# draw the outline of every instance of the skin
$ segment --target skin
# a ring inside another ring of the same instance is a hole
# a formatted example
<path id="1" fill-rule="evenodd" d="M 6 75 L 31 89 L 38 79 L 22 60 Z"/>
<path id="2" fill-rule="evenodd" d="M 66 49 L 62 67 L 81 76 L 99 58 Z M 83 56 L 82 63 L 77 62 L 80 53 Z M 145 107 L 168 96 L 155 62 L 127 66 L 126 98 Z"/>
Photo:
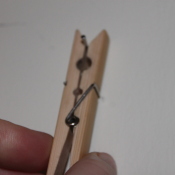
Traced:
<path id="1" fill-rule="evenodd" d="M 26 128 L 0 119 L 0 174 L 3 175 L 43 175 L 46 171 L 53 138 L 49 135 L 45 133 L 40 132 L 31 130 Z M 73 166 L 68 171 L 65 175 L 116 175 L 116 168 L 115 163 L 112 157 L 105 153 L 94 153 L 89 154 L 82 159 Z"/>

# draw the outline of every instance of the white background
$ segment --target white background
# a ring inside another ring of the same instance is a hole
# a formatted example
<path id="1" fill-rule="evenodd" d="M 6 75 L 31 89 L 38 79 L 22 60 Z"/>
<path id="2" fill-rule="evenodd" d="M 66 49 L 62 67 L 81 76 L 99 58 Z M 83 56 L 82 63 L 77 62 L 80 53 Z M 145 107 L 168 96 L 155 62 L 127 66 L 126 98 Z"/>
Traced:
<path id="1" fill-rule="evenodd" d="M 70 1 L 52 0 L 18 0 L 14 1 L 10 0 L 0 0 L 0 118 L 37 130 L 49 133 L 53 135 L 59 107 L 73 40 L 75 30 L 78 29 L 91 41 L 102 29 L 106 29 L 110 37 L 110 45 L 101 93 L 102 97 L 99 101 L 91 147 L 91 151 L 102 151 L 110 153 L 116 160 L 119 175 L 175 175 L 175 1 L 171 0 L 143 0 L 139 1 L 129 0 L 92 0 L 86 1 L 74 0 Z"/>

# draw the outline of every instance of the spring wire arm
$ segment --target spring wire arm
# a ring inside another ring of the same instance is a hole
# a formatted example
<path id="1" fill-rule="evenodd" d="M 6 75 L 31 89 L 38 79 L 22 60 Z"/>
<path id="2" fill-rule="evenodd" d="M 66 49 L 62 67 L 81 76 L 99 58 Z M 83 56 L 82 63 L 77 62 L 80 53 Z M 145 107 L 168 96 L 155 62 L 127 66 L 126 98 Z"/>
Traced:
<path id="1" fill-rule="evenodd" d="M 83 94 L 72 109 L 71 110 L 67 116 L 65 120 L 66 124 L 71 127 L 72 127 L 76 126 L 79 122 L 79 118 L 74 115 L 74 113 L 75 111 L 82 102 L 92 89 L 94 89 L 96 93 L 98 98 L 100 98 L 99 90 L 96 84 L 94 83 L 92 84 L 88 87 L 88 88 Z"/>

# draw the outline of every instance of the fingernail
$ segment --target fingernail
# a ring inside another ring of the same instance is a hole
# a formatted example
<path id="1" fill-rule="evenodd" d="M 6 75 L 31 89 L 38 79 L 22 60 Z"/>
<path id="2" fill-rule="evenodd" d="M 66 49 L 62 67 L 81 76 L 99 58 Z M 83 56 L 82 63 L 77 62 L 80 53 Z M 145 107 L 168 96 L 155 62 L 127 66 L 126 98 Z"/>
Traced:
<path id="1" fill-rule="evenodd" d="M 116 165 L 114 159 L 112 158 L 113 157 L 106 153 L 97 153 L 97 155 L 100 159 L 104 161 L 108 164 L 114 169 L 116 170 Z"/>

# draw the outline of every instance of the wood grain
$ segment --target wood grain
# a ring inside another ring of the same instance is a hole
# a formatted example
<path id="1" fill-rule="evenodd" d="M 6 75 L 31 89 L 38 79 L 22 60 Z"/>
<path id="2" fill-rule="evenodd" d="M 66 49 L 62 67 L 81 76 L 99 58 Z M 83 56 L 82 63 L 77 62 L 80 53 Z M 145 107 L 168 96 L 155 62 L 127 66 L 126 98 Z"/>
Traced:
<path id="1" fill-rule="evenodd" d="M 72 108 L 74 104 L 75 97 L 73 94 L 73 90 L 75 90 L 77 86 L 79 75 L 79 71 L 76 67 L 76 62 L 83 56 L 84 48 L 83 44 L 81 42 L 81 33 L 77 30 L 75 34 L 68 70 L 66 78 L 67 84 L 64 89 L 60 107 L 54 138 L 53 144 L 48 166 L 47 175 L 53 175 L 55 171 L 64 144 L 69 130 L 69 128 L 65 123 L 65 119 L 67 115 Z M 80 118 L 80 123 L 76 126 L 74 135 L 74 139 L 71 154 L 70 162 L 71 166 L 79 160 L 83 155 L 87 154 L 89 149 L 92 132 L 97 103 L 97 96 L 93 90 L 86 98 L 78 108 L 75 112 L 75 115 Z M 80 87 L 84 92 L 92 83 L 96 83 L 100 89 L 103 74 L 108 45 L 109 40 L 106 31 L 102 31 L 91 43 L 89 46 L 88 55 L 92 60 L 92 64 L 90 68 L 83 72 L 83 77 L 81 82 Z"/>
<path id="2" fill-rule="evenodd" d="M 88 153 L 90 144 L 94 121 L 96 111 L 97 103 L 98 98 L 95 92 L 96 91 L 91 91 L 90 93 L 79 107 L 75 113 L 75 115 L 79 117 L 80 119 L 80 123 L 76 126 L 73 145 L 72 148 L 70 159 L 70 164 L 72 165 L 82 158 L 84 155 Z M 91 43 L 89 47 L 88 56 L 92 61 L 92 66 L 87 70 L 83 72 L 83 76 L 81 84 L 81 89 L 83 89 L 83 93 L 92 83 L 96 83 L 100 90 L 102 79 L 105 63 L 109 40 L 106 31 L 102 31 Z"/>

